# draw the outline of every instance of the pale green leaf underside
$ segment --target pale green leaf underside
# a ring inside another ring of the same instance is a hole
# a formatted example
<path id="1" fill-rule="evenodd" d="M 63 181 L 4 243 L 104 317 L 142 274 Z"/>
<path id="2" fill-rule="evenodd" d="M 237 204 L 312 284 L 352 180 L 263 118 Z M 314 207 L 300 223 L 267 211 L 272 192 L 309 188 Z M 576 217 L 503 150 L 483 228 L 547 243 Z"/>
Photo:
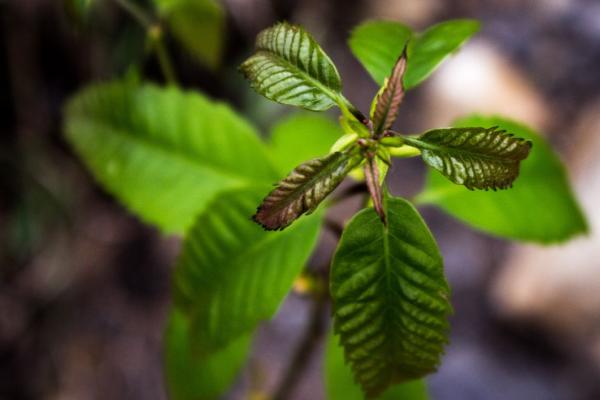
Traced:
<path id="1" fill-rule="evenodd" d="M 174 284 L 174 302 L 192 318 L 194 342 L 199 353 L 208 353 L 218 350 L 241 335 L 254 329 L 259 322 L 271 318 L 288 292 L 295 278 L 303 268 L 316 243 L 320 225 L 319 214 L 303 219 L 282 233 L 267 232 L 249 219 L 265 191 L 244 189 L 223 193 L 211 203 L 205 212 L 201 214 L 187 236 L 175 269 Z"/>
<path id="2" fill-rule="evenodd" d="M 448 302 L 448 286 L 444 278 L 442 260 L 434 239 L 416 210 L 406 200 L 388 197 L 386 207 L 388 224 L 386 229 L 373 209 L 365 209 L 354 217 L 344 231 L 333 261 L 331 275 L 331 293 L 333 301 L 334 327 L 344 348 L 346 359 L 353 371 L 355 378 L 367 396 L 375 397 L 392 384 L 419 378 L 435 370 L 447 339 L 448 324 L 446 317 L 451 308 Z"/>
<path id="3" fill-rule="evenodd" d="M 343 348 L 338 343 L 337 337 L 330 333 L 327 339 L 325 354 L 325 385 L 327 400 L 363 400 L 364 396 L 359 386 L 354 381 L 351 369 L 345 364 Z M 379 400 L 426 400 L 429 398 L 424 380 L 414 380 L 392 386 L 376 398 Z"/>
<path id="4" fill-rule="evenodd" d="M 389 21 L 369 21 L 358 26 L 352 31 L 349 43 L 351 50 L 378 84 L 382 85 L 385 78 L 389 75 L 405 44 L 409 40 L 407 69 L 404 78 L 404 86 L 407 90 L 416 86 L 429 76 L 447 56 L 456 50 L 469 38 L 479 30 L 479 22 L 471 20 L 449 20 L 433 26 L 422 33 L 413 33 L 410 28 L 400 23 Z"/>
<path id="5" fill-rule="evenodd" d="M 315 111 L 325 110 L 335 105 L 340 95 L 342 85 L 340 77 L 332 61 L 323 51 L 315 40 L 305 31 L 301 27 L 284 23 L 280 23 L 259 33 L 256 42 L 256 53 L 242 64 L 240 68 L 253 87 L 257 92 L 274 101 L 284 104 L 292 105 Z"/>
<path id="6" fill-rule="evenodd" d="M 497 126 L 513 133 L 517 136 L 530 140 L 533 144 L 530 156 L 522 162 L 520 174 L 511 190 L 496 192 L 473 192 L 450 182 L 434 170 L 429 173 L 425 190 L 418 198 L 419 202 L 437 205 L 450 214 L 476 228 L 492 234 L 513 239 L 546 243 L 561 241 L 588 230 L 585 219 L 569 184 L 565 170 L 558 156 L 541 136 L 524 126 L 503 118 L 495 117 L 472 116 L 457 122 L 456 127 L 473 126 Z"/>
<path id="7" fill-rule="evenodd" d="M 197 356 L 194 351 L 193 338 L 190 329 L 190 321 L 180 310 L 173 308 L 169 316 L 164 341 L 165 349 L 164 353 L 166 382 L 170 400 L 214 400 L 222 398 L 223 394 L 229 389 L 237 375 L 246 361 L 249 351 L 251 335 L 244 335 L 236 339 L 220 351 L 205 357 Z"/>
<path id="8" fill-rule="evenodd" d="M 256 222 L 268 230 L 284 229 L 303 214 L 313 212 L 324 199 L 339 185 L 350 171 L 360 163 L 360 158 L 356 158 L 345 152 L 335 152 L 325 156 L 307 161 L 299 165 L 287 176 L 277 184 L 275 188 L 264 198 L 253 217 Z"/>
<path id="9" fill-rule="evenodd" d="M 276 181 L 278 174 L 271 164 L 265 146 L 260 141 L 253 127 L 224 104 L 213 102 L 199 94 L 149 85 L 140 86 L 122 83 L 111 83 L 93 86 L 76 95 L 67 105 L 65 117 L 65 132 L 69 142 L 99 182 L 131 210 L 143 220 L 157 225 L 166 232 L 184 232 L 212 197 L 224 189 L 250 185 L 263 185 Z"/>
<path id="10" fill-rule="evenodd" d="M 213 69 L 217 68 L 220 64 L 223 50 L 225 29 L 225 13 L 219 1 L 213 0 L 154 0 L 161 15 L 166 21 L 175 38 L 201 63 Z"/>
<path id="11" fill-rule="evenodd" d="M 290 116 L 279 121 L 271 130 L 270 146 L 272 154 L 279 171 L 283 174 L 287 174 L 302 162 L 309 160 L 328 153 L 335 142 L 342 136 L 343 132 L 338 124 L 328 117 L 322 114 L 302 112 Z"/>
<path id="12" fill-rule="evenodd" d="M 531 148 L 531 143 L 495 127 L 489 128 L 468 127 L 460 128 L 437 129 L 429 131 L 417 138 L 409 137 L 403 139 L 410 145 L 420 149 L 423 160 L 430 166 L 436 169 L 453 182 L 464 186 L 470 189 L 504 189 L 510 187 L 519 174 L 520 162 L 527 157 Z"/>

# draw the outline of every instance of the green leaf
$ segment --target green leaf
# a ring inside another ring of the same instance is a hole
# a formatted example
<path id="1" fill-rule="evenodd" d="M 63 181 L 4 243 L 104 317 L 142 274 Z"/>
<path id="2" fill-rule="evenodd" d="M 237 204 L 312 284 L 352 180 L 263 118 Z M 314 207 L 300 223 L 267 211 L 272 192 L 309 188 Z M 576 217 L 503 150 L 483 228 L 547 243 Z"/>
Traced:
<path id="1" fill-rule="evenodd" d="M 288 24 L 284 22 L 262 31 L 258 36 L 256 42 L 256 53 L 241 65 L 241 70 L 257 92 L 272 100 L 280 103 L 302 107 L 309 110 L 320 111 L 328 109 L 340 101 L 342 85 L 340 77 L 332 61 L 323 51 L 311 35 L 298 26 Z"/>
<path id="2" fill-rule="evenodd" d="M 338 344 L 335 336 L 331 334 L 328 336 L 325 353 L 325 387 L 328 400 L 363 400 L 363 395 L 360 388 L 354 381 L 351 369 L 345 364 L 343 348 Z M 378 400 L 426 400 L 429 398 L 424 380 L 414 380 L 404 383 L 395 385 L 384 391 L 378 398 Z"/>
<path id="3" fill-rule="evenodd" d="M 316 243 L 320 226 L 320 214 L 302 220 L 286 231 L 276 234 L 265 231 L 251 221 L 250 216 L 261 198 L 262 190 L 242 189 L 224 193 L 212 202 L 205 212 L 201 214 L 187 236 L 175 270 L 174 285 L 174 303 L 188 314 L 192 320 L 194 343 L 199 354 L 205 354 L 219 350 L 240 336 L 254 329 L 258 323 L 272 317 L 291 287 L 294 279 L 305 265 Z"/>
<path id="4" fill-rule="evenodd" d="M 280 230 L 285 228 L 302 215 L 306 213 L 311 214 L 325 198 L 342 182 L 345 177 L 361 160 L 347 152 L 335 152 L 326 156 L 307 161 L 299 165 L 286 177 L 278 183 L 276 187 L 264 199 L 253 217 L 254 221 L 268 230 Z"/>
<path id="5" fill-rule="evenodd" d="M 426 163 L 440 172 L 454 183 L 463 185 L 470 189 L 503 189 L 511 187 L 513 182 L 519 174 L 520 162 L 528 157 L 531 147 L 531 142 L 517 137 L 513 134 L 497 128 L 466 127 L 461 128 L 438 129 L 429 131 L 417 138 L 402 137 L 408 144 L 422 150 L 421 156 Z"/>
<path id="6" fill-rule="evenodd" d="M 439 362 L 447 337 L 448 323 L 445 316 L 452 310 L 448 300 L 449 289 L 443 274 L 442 260 L 435 242 L 421 217 L 410 203 L 400 198 L 386 198 L 387 228 L 382 223 L 373 209 L 366 209 L 357 214 L 346 227 L 333 260 L 331 275 L 331 293 L 333 301 L 334 327 L 344 348 L 346 360 L 351 366 L 355 379 L 368 397 L 375 397 L 384 391 L 389 385 L 419 378 L 435 370 Z"/>
<path id="7" fill-rule="evenodd" d="M 479 22 L 471 20 L 450 20 L 431 27 L 421 34 L 415 34 L 407 27 L 399 23 L 388 21 L 370 21 L 357 26 L 352 32 L 349 42 L 352 51 L 378 84 L 382 85 L 385 79 L 401 54 L 404 46 L 409 39 L 407 68 L 404 78 L 404 86 L 406 90 L 415 87 L 430 75 L 448 55 L 455 51 L 468 39 L 479 30 Z"/>
<path id="8" fill-rule="evenodd" d="M 170 30 L 178 41 L 201 63 L 214 70 L 220 65 L 224 46 L 225 22 L 225 13 L 219 2 L 214 0 L 154 0 L 160 14 L 166 21 Z"/>
<path id="9" fill-rule="evenodd" d="M 298 113 L 282 120 L 273 127 L 271 133 L 271 146 L 273 157 L 280 172 L 287 174 L 296 166 L 306 160 L 315 158 L 323 154 L 327 154 L 334 143 L 341 137 L 343 133 L 339 125 L 326 116 L 318 114 Z"/>
<path id="10" fill-rule="evenodd" d="M 531 129 L 509 120 L 497 117 L 470 116 L 457 122 L 456 127 L 477 125 L 485 127 L 496 126 L 511 132 L 520 137 L 530 140 L 533 144 L 530 156 L 522 162 L 520 175 L 511 190 L 499 192 L 473 192 L 449 182 L 437 172 L 430 171 L 425 190 L 417 199 L 422 203 L 436 205 L 455 217 L 478 229 L 496 235 L 513 239 L 545 243 L 563 241 L 573 236 L 588 231 L 585 219 L 569 184 L 565 170 L 559 158 L 546 141 Z"/>
<path id="11" fill-rule="evenodd" d="M 223 349 L 206 357 L 198 357 L 194 355 L 193 335 L 190 331 L 190 322 L 184 313 L 174 307 L 169 316 L 168 324 L 165 334 L 165 371 L 169 397 L 173 400 L 217 400 L 229 389 L 237 375 L 246 361 L 249 350 L 251 335 L 245 335 L 233 341 Z"/>
<path id="12" fill-rule="evenodd" d="M 404 51 L 392 70 L 390 77 L 386 79 L 381 91 L 377 95 L 375 100 L 376 104 L 371 114 L 375 134 L 379 135 L 391 127 L 397 117 L 400 105 L 404 96 L 404 89 L 402 81 L 406 68 L 406 52 Z"/>
<path id="13" fill-rule="evenodd" d="M 225 189 L 250 185 L 256 186 L 276 181 L 278 174 L 269 161 L 266 148 L 259 140 L 253 127 L 224 104 L 214 102 L 197 93 L 182 92 L 175 88 L 161 88 L 151 85 L 138 86 L 134 84 L 112 83 L 89 87 L 70 100 L 65 115 L 65 132 L 68 141 L 102 186 L 116 197 L 143 220 L 157 225 L 167 232 L 182 232 L 193 223 L 195 217 L 217 193 Z"/>
<path id="14" fill-rule="evenodd" d="M 404 47 L 412 37 L 412 32 L 410 28 L 402 24 L 390 21 L 368 21 L 359 25 L 352 30 L 349 41 L 349 45 L 352 52 L 379 85 L 383 85 L 386 77 L 389 75 L 400 56 Z"/>
<path id="15" fill-rule="evenodd" d="M 455 51 L 473 35 L 479 31 L 480 27 L 479 22 L 472 20 L 450 20 L 433 26 L 429 28 L 421 34 L 417 35 L 415 39 L 409 47 L 408 54 L 409 61 L 404 79 L 406 89 L 415 87 L 429 76 L 442 62 L 446 58 Z"/>

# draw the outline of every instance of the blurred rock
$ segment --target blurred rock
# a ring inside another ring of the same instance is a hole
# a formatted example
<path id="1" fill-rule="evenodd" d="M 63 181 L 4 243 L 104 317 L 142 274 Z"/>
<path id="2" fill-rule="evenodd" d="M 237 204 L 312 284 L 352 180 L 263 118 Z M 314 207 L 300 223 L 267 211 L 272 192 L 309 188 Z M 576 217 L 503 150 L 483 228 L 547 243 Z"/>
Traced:
<path id="1" fill-rule="evenodd" d="M 586 354 L 595 353 L 595 357 L 600 363 L 600 277 L 600 185 L 600 159 L 597 155 L 600 149 L 600 101 L 582 112 L 571 134 L 573 145 L 568 164 L 573 177 L 574 189 L 588 219 L 591 234 L 554 247 L 522 246 L 516 247 L 498 276 L 494 285 L 493 298 L 503 316 L 511 318 L 524 318 L 537 322 L 579 347 Z"/>
<path id="2" fill-rule="evenodd" d="M 524 74 L 491 44 L 484 40 L 473 40 L 458 53 L 445 62 L 426 84 L 425 110 L 427 114 L 424 118 L 428 128 L 450 125 L 456 118 L 472 113 L 498 114 L 518 120 L 541 130 L 548 125 L 550 114 L 542 97 Z"/>
<path id="3" fill-rule="evenodd" d="M 414 28 L 422 28 L 426 25 L 444 9 L 444 4 L 438 0 L 377 0 L 368 3 L 371 9 L 370 13 L 375 18 L 400 21 Z"/>

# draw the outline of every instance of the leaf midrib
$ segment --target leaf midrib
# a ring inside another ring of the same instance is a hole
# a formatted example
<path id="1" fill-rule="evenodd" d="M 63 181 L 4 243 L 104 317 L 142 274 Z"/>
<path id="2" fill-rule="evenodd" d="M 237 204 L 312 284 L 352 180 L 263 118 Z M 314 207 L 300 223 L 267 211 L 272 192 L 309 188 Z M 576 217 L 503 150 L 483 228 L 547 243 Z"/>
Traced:
<path id="1" fill-rule="evenodd" d="M 276 212 L 278 212 L 284 209 L 299 199 L 306 193 L 307 189 L 315 186 L 324 176 L 328 176 L 338 168 L 345 162 L 349 164 L 345 169 L 350 170 L 354 166 L 350 166 L 351 158 L 349 155 L 340 153 L 340 158 L 329 163 L 325 167 L 306 182 L 291 192 L 288 197 L 288 200 L 282 202 L 280 206 L 275 208 Z"/>
<path id="2" fill-rule="evenodd" d="M 304 80 L 308 81 L 315 87 L 321 91 L 335 103 L 339 103 L 341 102 L 339 94 L 331 89 L 325 85 L 320 81 L 314 78 L 306 72 L 288 60 L 284 57 L 272 51 L 261 48 L 261 49 L 257 51 L 256 55 L 261 55 L 272 58 L 276 59 L 275 63 L 276 62 L 283 63 L 290 69 L 297 74 L 302 76 Z"/>
<path id="3" fill-rule="evenodd" d="M 447 147 L 426 142 L 414 137 L 402 137 L 408 144 L 421 149 L 442 153 L 451 154 L 453 153 L 461 155 L 466 155 L 470 157 L 483 159 L 504 164 L 513 164 L 518 162 L 518 160 L 476 152 L 474 152 L 455 147 Z"/>
<path id="4" fill-rule="evenodd" d="M 138 146 L 149 148 L 153 151 L 160 153 L 167 156 L 167 158 L 172 158 L 205 170 L 213 174 L 233 182 L 234 183 L 263 186 L 268 185 L 267 180 L 263 181 L 255 178 L 242 175 L 223 169 L 214 166 L 206 163 L 199 162 L 201 155 L 196 158 L 186 152 L 180 151 L 180 149 L 166 142 L 154 140 L 149 136 L 132 134 L 130 131 L 118 128 L 111 124 L 80 117 L 70 119 L 70 125 L 87 125 L 99 130 L 105 129 L 113 135 L 120 137 Z M 70 132 L 69 136 L 74 137 L 79 136 Z M 86 130 L 82 129 L 78 132 L 85 132 Z M 73 131 L 69 128 L 69 132 Z"/>

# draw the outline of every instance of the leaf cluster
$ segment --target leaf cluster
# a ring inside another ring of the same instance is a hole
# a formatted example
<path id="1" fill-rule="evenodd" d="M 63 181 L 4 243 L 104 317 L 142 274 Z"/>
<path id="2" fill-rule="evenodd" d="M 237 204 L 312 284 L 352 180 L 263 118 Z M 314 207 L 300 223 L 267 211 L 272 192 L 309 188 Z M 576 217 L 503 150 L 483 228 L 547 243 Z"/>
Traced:
<path id="1" fill-rule="evenodd" d="M 401 134 L 393 128 L 404 96 L 430 74 L 440 62 L 477 30 L 477 22 L 461 20 L 448 21 L 419 34 L 396 22 L 371 21 L 357 27 L 350 36 L 349 47 L 382 88 L 375 94 L 369 114 L 363 114 L 342 94 L 342 81 L 334 64 L 312 36 L 300 27 L 283 22 L 263 31 L 257 38 L 256 52 L 239 67 L 256 91 L 274 101 L 319 112 L 338 105 L 341 111 L 340 126 L 318 114 L 296 114 L 273 126 L 270 141 L 265 143 L 252 125 L 228 106 L 199 93 L 123 80 L 91 86 L 74 96 L 65 109 L 65 134 L 69 143 L 100 184 L 134 214 L 168 234 L 184 235 L 173 278 L 173 304 L 165 337 L 165 362 L 170 395 L 176 399 L 212 399 L 220 397 L 246 359 L 253 332 L 260 322 L 272 317 L 309 259 L 319 236 L 327 198 L 347 176 L 365 180 L 374 206 L 358 212 L 345 228 L 331 266 L 329 291 L 333 302 L 334 330 L 341 345 L 332 336 L 326 353 L 326 383 L 329 399 L 353 400 L 364 395 L 348 381 L 356 380 L 365 396 L 389 399 L 405 395 L 427 398 L 422 376 L 436 370 L 448 339 L 449 289 L 443 273 L 443 261 L 433 237 L 413 204 L 389 194 L 384 181 L 392 159 L 419 156 L 431 167 L 425 189 L 415 200 L 421 204 L 434 204 L 478 229 L 505 237 L 538 242 L 562 241 L 585 230 L 585 220 L 570 189 L 562 163 L 542 137 L 519 124 L 496 117 L 467 117 L 451 127 L 413 135 Z M 156 0 L 165 16 L 175 12 L 181 1 Z M 539 197 L 544 199 L 545 208 L 538 207 Z"/>

